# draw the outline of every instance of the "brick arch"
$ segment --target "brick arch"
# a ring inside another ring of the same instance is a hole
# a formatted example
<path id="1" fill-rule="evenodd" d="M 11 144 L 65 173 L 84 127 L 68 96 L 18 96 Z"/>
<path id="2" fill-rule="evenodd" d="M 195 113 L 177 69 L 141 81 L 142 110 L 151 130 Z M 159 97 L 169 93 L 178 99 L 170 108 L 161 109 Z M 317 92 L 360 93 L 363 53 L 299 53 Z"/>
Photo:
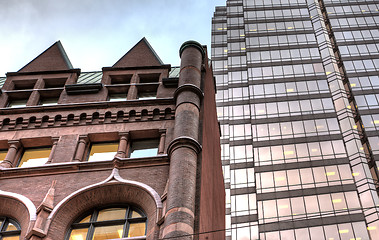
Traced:
<path id="1" fill-rule="evenodd" d="M 22 195 L 16 193 L 1 191 L 0 189 L 0 216 L 4 216 L 12 218 L 16 220 L 21 226 L 21 238 L 25 237 L 27 233 L 33 226 L 36 219 L 36 208 L 32 201 L 28 198 Z"/>
<path id="2" fill-rule="evenodd" d="M 117 169 L 114 169 L 110 177 L 102 182 L 85 187 L 71 194 L 58 203 L 50 214 L 48 218 L 49 229 L 47 235 L 47 239 L 63 239 L 70 227 L 71 223 L 77 219 L 82 214 L 96 207 L 106 206 L 112 204 L 126 204 L 135 206 L 144 211 L 148 219 L 147 234 L 147 239 L 156 239 L 159 233 L 159 227 L 157 227 L 157 221 L 161 218 L 162 210 L 162 204 L 161 199 L 157 192 L 147 185 L 139 182 L 122 179 L 119 175 Z"/>

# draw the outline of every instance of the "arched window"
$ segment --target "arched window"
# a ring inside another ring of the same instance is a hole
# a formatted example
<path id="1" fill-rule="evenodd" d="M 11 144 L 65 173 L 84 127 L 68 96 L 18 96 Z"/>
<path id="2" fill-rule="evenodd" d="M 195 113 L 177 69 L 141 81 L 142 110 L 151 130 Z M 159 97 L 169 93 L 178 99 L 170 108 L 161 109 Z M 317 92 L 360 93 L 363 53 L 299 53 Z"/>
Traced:
<path id="1" fill-rule="evenodd" d="M 21 230 L 20 226 L 16 221 L 6 217 L 0 217 L 0 239 L 3 240 L 19 240 L 19 235 L 20 237 Z"/>
<path id="2" fill-rule="evenodd" d="M 72 240 L 99 240 L 120 238 L 144 236 L 146 235 L 147 218 L 145 214 L 139 209 L 128 206 L 124 207 L 115 207 L 99 209 L 93 209 L 90 213 L 83 216 L 76 220 L 71 226 L 67 239 Z"/>

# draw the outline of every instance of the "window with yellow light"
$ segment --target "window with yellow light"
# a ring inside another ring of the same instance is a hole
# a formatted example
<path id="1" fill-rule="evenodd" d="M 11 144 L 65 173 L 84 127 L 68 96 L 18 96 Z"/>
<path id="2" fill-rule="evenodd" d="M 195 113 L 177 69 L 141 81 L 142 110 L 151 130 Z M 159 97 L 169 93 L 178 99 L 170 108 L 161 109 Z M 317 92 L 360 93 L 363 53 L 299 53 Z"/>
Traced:
<path id="1" fill-rule="evenodd" d="M 120 238 L 146 236 L 146 225 L 147 219 L 145 214 L 139 209 L 128 206 L 126 207 L 114 207 L 102 209 L 93 209 L 90 213 L 83 216 L 73 223 L 71 226 L 70 232 L 66 240 L 84 240 L 88 239 L 95 240 L 100 240 Z"/>

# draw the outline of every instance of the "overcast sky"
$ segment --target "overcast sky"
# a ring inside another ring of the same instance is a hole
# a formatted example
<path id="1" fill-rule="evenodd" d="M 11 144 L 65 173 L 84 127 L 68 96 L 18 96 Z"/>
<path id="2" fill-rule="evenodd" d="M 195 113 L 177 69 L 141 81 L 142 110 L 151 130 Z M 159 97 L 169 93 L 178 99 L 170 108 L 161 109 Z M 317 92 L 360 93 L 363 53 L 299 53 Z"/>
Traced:
<path id="1" fill-rule="evenodd" d="M 180 64 L 178 51 L 182 43 L 188 40 L 195 40 L 210 47 L 211 20 L 215 6 L 225 5 L 225 0 L 92 0 L 0 0 L 0 76 L 5 76 L 5 72 L 16 72 L 57 41 L 60 40 L 74 68 L 80 68 L 84 71 L 99 71 L 103 67 L 111 66 L 142 38 L 146 37 L 164 63 L 176 66 Z"/>

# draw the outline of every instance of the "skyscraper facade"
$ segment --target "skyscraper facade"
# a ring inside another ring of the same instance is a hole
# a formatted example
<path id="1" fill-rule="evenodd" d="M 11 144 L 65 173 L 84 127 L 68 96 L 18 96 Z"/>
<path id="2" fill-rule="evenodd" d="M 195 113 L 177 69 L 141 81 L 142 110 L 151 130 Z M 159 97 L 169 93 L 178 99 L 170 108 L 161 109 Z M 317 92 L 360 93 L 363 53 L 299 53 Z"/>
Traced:
<path id="1" fill-rule="evenodd" d="M 379 1 L 336 0 L 226 0 L 226 7 L 217 7 L 212 22 L 212 54 L 214 74 L 216 78 L 218 114 L 222 132 L 222 158 L 227 199 L 226 204 L 227 239 L 245 240 L 250 239 L 265 239 L 269 240 L 284 239 L 325 239 L 329 240 L 362 239 L 379 240 L 379 201 L 378 197 L 379 135 Z"/>

